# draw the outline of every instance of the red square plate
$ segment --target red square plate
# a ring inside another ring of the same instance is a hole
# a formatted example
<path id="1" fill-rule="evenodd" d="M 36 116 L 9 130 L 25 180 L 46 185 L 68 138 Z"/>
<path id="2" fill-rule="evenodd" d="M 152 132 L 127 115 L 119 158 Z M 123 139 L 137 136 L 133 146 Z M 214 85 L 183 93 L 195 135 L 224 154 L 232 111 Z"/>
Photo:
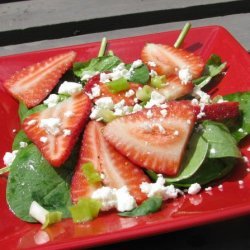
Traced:
<path id="1" fill-rule="evenodd" d="M 223 191 L 216 186 L 209 192 L 203 191 L 199 195 L 191 196 L 187 195 L 166 203 L 160 212 L 148 216 L 137 218 L 122 218 L 113 213 L 104 214 L 91 222 L 80 224 L 73 224 L 70 220 L 66 220 L 49 228 L 44 231 L 40 231 L 40 225 L 22 222 L 9 211 L 5 198 L 6 177 L 0 176 L 0 212 L 1 216 L 0 231 L 0 241 L 1 249 L 18 249 L 29 248 L 58 249 L 78 247 L 88 247 L 166 232 L 240 216 L 250 212 L 250 175 L 246 170 L 247 165 L 242 163 L 237 166 L 231 176 L 223 181 Z M 228 94 L 233 92 L 250 90 L 250 59 L 247 53 L 241 46 L 224 28 L 215 26 L 192 29 L 185 40 L 184 48 L 199 54 L 206 60 L 214 52 L 222 57 L 223 61 L 227 61 L 229 66 L 227 73 L 219 84 L 212 89 L 213 94 Z M 0 136 L 1 140 L 0 151 L 0 165 L 3 165 L 2 159 L 5 152 L 10 150 L 14 135 L 12 130 L 20 128 L 17 113 L 18 103 L 10 96 L 6 92 L 3 87 L 4 80 L 17 70 L 53 55 L 72 49 L 78 53 L 77 61 L 89 59 L 96 56 L 99 48 L 99 42 L 55 49 L 33 52 L 0 58 Z M 140 57 L 140 52 L 145 43 L 149 42 L 173 44 L 178 35 L 178 31 L 167 32 L 114 40 L 110 41 L 110 49 L 125 61 L 130 62 Z M 250 152 L 246 149 L 250 146 L 250 140 L 246 140 L 241 146 L 243 155 L 250 156 Z M 239 185 L 238 180 L 244 180 L 244 185 Z M 41 242 L 40 235 L 44 237 L 45 243 Z"/>

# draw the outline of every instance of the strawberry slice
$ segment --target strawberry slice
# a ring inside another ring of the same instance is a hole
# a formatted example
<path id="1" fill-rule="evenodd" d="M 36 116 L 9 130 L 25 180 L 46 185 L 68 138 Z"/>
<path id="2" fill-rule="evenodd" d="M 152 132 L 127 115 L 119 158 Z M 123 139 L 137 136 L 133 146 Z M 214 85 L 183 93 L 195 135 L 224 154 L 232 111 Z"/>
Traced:
<path id="1" fill-rule="evenodd" d="M 71 51 L 66 53 L 55 56 L 43 61 L 27 67 L 17 72 L 8 79 L 4 84 L 5 88 L 18 100 L 24 102 L 27 107 L 30 108 L 35 106 L 39 104 L 48 95 L 58 82 L 64 73 L 71 67 L 76 55 L 75 51 Z"/>
<path id="2" fill-rule="evenodd" d="M 85 128 L 81 148 L 80 153 L 80 157 L 73 176 L 71 184 L 71 198 L 73 203 L 77 203 L 78 199 L 84 197 L 90 197 L 95 190 L 101 186 L 97 184 L 93 185 L 90 185 L 87 180 L 83 175 L 82 166 L 84 163 L 91 162 L 94 166 L 99 168 L 100 164 L 99 156 L 100 152 L 100 147 L 99 132 L 98 127 L 99 123 L 90 121 Z"/>
<path id="3" fill-rule="evenodd" d="M 109 123 L 104 129 L 104 136 L 108 142 L 116 148 L 121 153 L 130 159 L 133 163 L 156 172 L 165 174 L 169 176 L 173 176 L 177 174 L 180 166 L 188 139 L 194 125 L 196 116 L 193 107 L 190 102 L 186 101 L 180 102 L 169 102 L 168 107 L 164 112 L 162 108 L 155 107 L 150 110 L 146 109 L 139 112 L 116 119 Z"/>
<path id="4" fill-rule="evenodd" d="M 88 118 L 91 108 L 91 103 L 88 97 L 83 93 L 72 96 L 55 106 L 36 113 L 31 115 L 25 119 L 22 125 L 24 130 L 29 138 L 36 144 L 41 151 L 43 155 L 53 166 L 58 167 L 68 158 L 74 145 Z"/>
<path id="5" fill-rule="evenodd" d="M 193 83 L 189 82 L 185 84 L 183 84 L 179 78 L 180 77 L 174 76 L 172 76 L 167 78 L 166 86 L 158 89 L 157 91 L 161 94 L 165 96 L 168 101 L 175 100 L 188 94 L 192 92 L 194 86 Z"/>
<path id="6" fill-rule="evenodd" d="M 141 182 L 149 182 L 148 178 L 141 168 L 138 167 L 131 162 L 126 157 L 121 154 L 111 145 L 106 141 L 103 135 L 103 130 L 105 126 L 99 122 L 100 143 L 101 141 L 100 148 L 100 162 L 101 160 L 100 170 L 104 175 L 103 183 L 108 186 L 115 188 L 120 188 L 127 185 L 130 194 L 136 199 L 137 203 L 141 203 L 143 201 L 147 198 L 145 194 L 141 192 L 140 187 Z"/>
<path id="7" fill-rule="evenodd" d="M 150 69 L 155 70 L 158 74 L 163 75 L 167 75 L 167 76 L 179 74 L 178 73 L 180 69 L 188 68 L 191 74 L 193 79 L 199 77 L 204 67 L 204 63 L 200 57 L 194 54 L 179 48 L 175 48 L 171 46 L 167 45 L 148 43 L 143 47 L 141 54 L 141 58 L 144 63 L 148 65 Z M 156 64 L 152 66 L 152 62 Z"/>
<path id="8" fill-rule="evenodd" d="M 105 125 L 99 122 L 94 121 L 90 121 L 85 130 L 82 145 L 80 157 L 76 170 L 72 180 L 71 189 L 71 196 L 74 203 L 81 197 L 85 196 L 90 196 L 91 194 L 98 186 L 94 186 L 87 183 L 86 178 L 82 175 L 81 165 L 87 162 L 92 162 L 95 167 L 99 172 L 104 174 L 104 178 L 103 181 L 104 185 L 114 188 L 120 188 L 126 185 L 130 193 L 136 200 L 139 203 L 146 199 L 146 195 L 141 192 L 139 185 L 143 182 L 149 182 L 148 178 L 142 170 L 133 164 L 126 158 L 113 148 L 104 138 L 102 133 Z"/>
<path id="9" fill-rule="evenodd" d="M 240 114 L 239 107 L 239 103 L 237 102 L 224 102 L 220 103 L 215 103 L 207 105 L 206 104 L 203 110 L 201 110 L 200 106 L 193 106 L 195 107 L 195 111 L 197 115 L 201 112 L 205 113 L 204 114 L 204 115 L 200 117 L 200 120 L 205 120 L 224 121 L 222 120 L 238 117 Z"/>
<path id="10" fill-rule="evenodd" d="M 131 82 L 129 83 L 130 87 L 129 89 L 133 91 L 135 93 L 130 95 L 125 94 L 128 92 L 126 91 L 122 91 L 118 93 L 111 93 L 108 87 L 105 83 L 100 82 L 100 75 L 95 75 L 87 82 L 84 88 L 84 89 L 87 94 L 91 94 L 92 92 L 92 88 L 96 85 L 98 85 L 100 88 L 100 96 L 94 98 L 93 100 L 94 102 L 99 99 L 103 97 L 111 97 L 113 101 L 114 105 L 115 104 L 123 100 L 125 101 L 125 105 L 131 106 L 135 105 L 135 100 L 134 100 L 136 96 L 135 94 L 139 87 L 143 87 L 142 86 L 141 84 Z"/>

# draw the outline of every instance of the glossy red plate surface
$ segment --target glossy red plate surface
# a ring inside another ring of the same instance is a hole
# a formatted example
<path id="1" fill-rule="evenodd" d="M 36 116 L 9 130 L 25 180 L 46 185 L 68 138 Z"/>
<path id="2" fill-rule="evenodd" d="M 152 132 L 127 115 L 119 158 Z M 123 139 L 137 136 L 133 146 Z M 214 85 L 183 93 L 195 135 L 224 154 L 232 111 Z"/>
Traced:
<path id="1" fill-rule="evenodd" d="M 209 192 L 204 191 L 198 195 L 181 197 L 173 201 L 167 202 L 160 212 L 148 216 L 137 218 L 122 218 L 113 213 L 104 214 L 91 222 L 83 224 L 73 224 L 70 220 L 66 220 L 45 230 L 45 234 L 48 242 L 40 245 L 37 240 L 41 234 L 40 225 L 22 222 L 9 211 L 5 198 L 5 193 L 7 177 L 0 177 L 0 243 L 1 249 L 23 249 L 27 248 L 58 249 L 93 246 L 166 232 L 240 216 L 250 212 L 250 174 L 246 171 L 247 163 L 239 163 L 229 178 L 223 180 L 223 191 L 218 188 L 219 183 Z M 206 60 L 214 52 L 222 57 L 223 61 L 227 61 L 229 66 L 227 73 L 219 84 L 213 87 L 211 94 L 228 94 L 233 92 L 250 90 L 250 59 L 247 53 L 240 45 L 224 28 L 215 26 L 192 29 L 187 37 L 183 46 L 184 48 L 199 54 Z M 13 129 L 19 129 L 19 122 L 17 114 L 18 103 L 12 97 L 7 94 L 2 85 L 5 79 L 17 70 L 53 55 L 72 49 L 78 53 L 77 61 L 89 59 L 96 56 L 99 48 L 99 43 L 87 44 L 15 55 L 0 58 L 0 136 L 1 140 L 0 151 L 0 165 L 3 165 L 2 159 L 5 152 L 10 150 L 14 135 Z M 110 48 L 126 62 L 130 62 L 140 57 L 140 52 L 144 44 L 148 42 L 173 44 L 178 35 L 178 31 L 172 31 L 110 41 Z M 243 154 L 249 158 L 250 140 L 246 140 L 241 146 Z M 239 185 L 238 180 L 243 180 L 245 184 Z"/>

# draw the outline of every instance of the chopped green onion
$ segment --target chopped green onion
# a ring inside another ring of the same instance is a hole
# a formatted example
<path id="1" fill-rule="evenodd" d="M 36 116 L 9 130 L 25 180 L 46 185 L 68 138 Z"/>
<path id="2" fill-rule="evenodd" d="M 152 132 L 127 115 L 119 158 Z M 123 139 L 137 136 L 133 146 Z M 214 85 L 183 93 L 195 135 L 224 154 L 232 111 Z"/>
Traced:
<path id="1" fill-rule="evenodd" d="M 151 80 L 150 85 L 155 88 L 160 88 L 164 86 L 164 83 L 166 83 L 166 77 L 165 75 L 157 76 L 159 75 L 152 77 Z"/>
<path id="2" fill-rule="evenodd" d="M 98 57 L 100 57 L 104 56 L 107 44 L 107 38 L 105 37 L 103 38 L 102 39 L 100 49 L 98 55 Z"/>
<path id="3" fill-rule="evenodd" d="M 187 22 L 183 28 L 181 32 L 174 45 L 175 48 L 179 48 L 183 42 L 188 32 L 191 27 L 191 23 Z"/>
<path id="4" fill-rule="evenodd" d="M 10 171 L 10 166 L 7 166 L 0 169 L 0 175 L 3 174 L 4 174 Z"/>
<path id="5" fill-rule="evenodd" d="M 115 117 L 114 112 L 108 109 L 101 109 L 99 112 L 100 117 L 102 117 L 103 121 L 106 123 L 110 122 L 116 118 L 116 115 Z"/>
<path id="6" fill-rule="evenodd" d="M 75 223 L 79 223 L 88 221 L 92 220 L 98 216 L 101 206 L 101 202 L 100 202 L 97 200 L 89 198 L 81 198 L 76 205 L 69 207 L 73 220 Z"/>
<path id="7" fill-rule="evenodd" d="M 92 184 L 96 184 L 101 182 L 102 180 L 100 175 L 96 170 L 94 167 L 93 163 L 89 162 L 86 163 L 82 165 L 82 169 L 83 173 L 86 178 L 88 182 L 88 183 Z"/>
<path id="8" fill-rule="evenodd" d="M 114 52 L 111 50 L 109 50 L 107 54 L 110 56 L 114 56 Z"/>
<path id="9" fill-rule="evenodd" d="M 51 211 L 53 212 L 48 212 L 45 217 L 45 222 L 43 224 L 42 229 L 44 229 L 49 226 L 49 225 L 54 224 L 61 221 L 62 219 L 62 212 L 56 211 Z"/>
<path id="10" fill-rule="evenodd" d="M 126 79 L 122 77 L 118 79 L 107 83 L 108 88 L 111 93 L 116 93 L 127 90 L 131 87 L 130 86 L 127 80 L 128 79 Z"/>
<path id="11" fill-rule="evenodd" d="M 147 85 L 144 85 L 142 89 L 138 89 L 136 93 L 136 97 L 141 101 L 149 101 L 151 97 L 151 92 L 153 91 L 152 87 L 151 87 Z"/>

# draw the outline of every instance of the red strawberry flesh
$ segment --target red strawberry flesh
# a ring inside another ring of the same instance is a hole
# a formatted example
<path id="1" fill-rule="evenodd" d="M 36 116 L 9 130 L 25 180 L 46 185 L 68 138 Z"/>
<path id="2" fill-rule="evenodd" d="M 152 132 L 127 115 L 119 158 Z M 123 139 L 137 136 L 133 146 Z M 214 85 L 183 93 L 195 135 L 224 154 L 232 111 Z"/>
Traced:
<path id="1" fill-rule="evenodd" d="M 66 71 L 71 67 L 76 56 L 75 51 L 71 51 L 66 53 L 55 56 L 22 69 L 22 70 L 17 72 L 8 79 L 4 84 L 5 88 L 18 100 L 24 102 L 27 107 L 30 108 L 35 106 L 42 102 L 51 91 L 55 87 L 59 80 Z"/>
<path id="2" fill-rule="evenodd" d="M 72 149 L 88 118 L 91 108 L 91 103 L 88 97 L 84 93 L 80 93 L 67 99 L 53 107 L 44 110 L 31 115 L 25 119 L 22 125 L 23 128 L 28 137 L 36 144 L 41 151 L 44 157 L 55 167 L 59 166 L 67 159 L 70 154 Z M 53 133 L 44 127 L 41 126 L 42 122 L 46 120 L 51 118 L 58 119 L 57 129 L 56 133 Z M 64 132 L 70 132 L 68 134 Z M 45 137 L 46 141 L 43 140 Z"/>

